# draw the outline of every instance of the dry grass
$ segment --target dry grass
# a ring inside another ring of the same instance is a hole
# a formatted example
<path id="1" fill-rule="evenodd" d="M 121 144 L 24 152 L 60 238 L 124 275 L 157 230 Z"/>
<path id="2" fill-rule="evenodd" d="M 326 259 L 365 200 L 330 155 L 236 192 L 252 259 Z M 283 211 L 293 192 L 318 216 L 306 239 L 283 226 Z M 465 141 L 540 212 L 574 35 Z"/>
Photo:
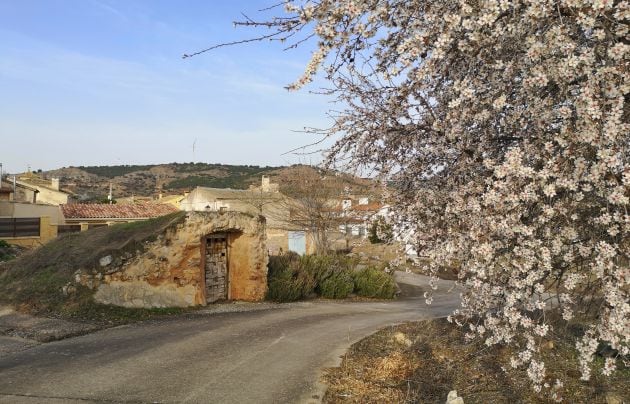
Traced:
<path id="1" fill-rule="evenodd" d="M 152 310 L 144 309 L 130 309 L 96 304 L 92 298 L 94 291 L 81 286 L 77 286 L 77 293 L 67 296 L 62 293 L 62 287 L 73 281 L 76 270 L 89 271 L 99 267 L 99 258 L 111 254 L 115 262 L 126 254 L 131 255 L 143 250 L 146 243 L 153 240 L 168 228 L 182 222 L 185 214 L 180 212 L 170 215 L 154 219 L 99 228 L 80 233 L 66 234 L 39 248 L 25 254 L 16 259 L 0 264 L 0 304 L 12 305 L 23 312 L 47 316 L 76 318 L 107 323 L 117 323 L 146 318 L 154 314 L 178 312 L 183 310 L 173 309 Z"/>
<path id="2" fill-rule="evenodd" d="M 531 389 L 524 371 L 510 369 L 508 374 L 501 367 L 510 368 L 507 364 L 511 352 L 506 348 L 487 348 L 481 342 L 465 343 L 461 331 L 444 320 L 432 320 L 386 328 L 352 346 L 339 368 L 328 369 L 324 378 L 329 387 L 323 401 L 328 403 L 444 403 L 449 390 L 457 390 L 466 403 L 540 403 L 549 402 L 548 396 L 539 396 Z M 543 353 L 546 358 L 550 385 L 557 378 L 564 379 L 564 388 L 559 392 L 567 403 L 606 403 L 611 397 L 630 398 L 630 370 L 623 369 L 607 380 L 596 369 L 590 382 L 581 382 L 574 351 L 570 342 L 560 342 L 551 347 L 547 347 Z"/>

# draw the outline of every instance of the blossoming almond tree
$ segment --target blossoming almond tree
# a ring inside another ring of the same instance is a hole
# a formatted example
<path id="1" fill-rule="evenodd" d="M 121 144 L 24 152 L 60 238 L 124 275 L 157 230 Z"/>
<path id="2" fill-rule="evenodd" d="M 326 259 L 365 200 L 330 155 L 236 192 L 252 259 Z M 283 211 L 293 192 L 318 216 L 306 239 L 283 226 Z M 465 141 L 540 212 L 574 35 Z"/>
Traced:
<path id="1" fill-rule="evenodd" d="M 488 345 L 509 344 L 517 349 L 511 365 L 525 368 L 537 391 L 549 386 L 539 349 L 557 325 L 550 320 L 549 309 L 557 308 L 565 322 L 577 315 L 589 320 L 588 328 L 577 344 L 583 379 L 588 380 L 598 343 L 607 343 L 618 355 L 607 359 L 603 372 L 610 374 L 630 353 L 629 188 L 630 182 L 628 121 L 630 4 L 623 0 L 333 0 L 285 2 L 286 15 L 262 23 L 247 19 L 243 24 L 272 28 L 271 39 L 293 39 L 296 46 L 304 39 L 317 38 L 317 46 L 303 76 L 290 88 L 297 89 L 308 83 L 319 70 L 325 73 L 345 110 L 337 114 L 334 126 L 325 133 L 343 135 L 331 150 L 330 159 L 350 157 L 353 165 L 378 168 L 383 178 L 396 183 L 396 220 L 412 226 L 418 248 L 430 257 L 429 273 L 435 277 L 442 268 L 459 266 L 459 281 L 466 286 L 462 306 L 450 319 L 470 327 L 469 335 L 484 338 Z"/>

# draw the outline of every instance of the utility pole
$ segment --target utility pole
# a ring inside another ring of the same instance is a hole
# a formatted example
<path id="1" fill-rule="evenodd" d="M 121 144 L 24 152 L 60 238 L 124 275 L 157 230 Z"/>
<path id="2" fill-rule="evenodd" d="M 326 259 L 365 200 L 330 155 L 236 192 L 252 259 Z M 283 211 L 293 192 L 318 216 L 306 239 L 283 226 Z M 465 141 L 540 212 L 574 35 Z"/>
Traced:
<path id="1" fill-rule="evenodd" d="M 0 190 L 2 187 L 3 169 L 3 165 L 4 164 L 0 163 Z"/>

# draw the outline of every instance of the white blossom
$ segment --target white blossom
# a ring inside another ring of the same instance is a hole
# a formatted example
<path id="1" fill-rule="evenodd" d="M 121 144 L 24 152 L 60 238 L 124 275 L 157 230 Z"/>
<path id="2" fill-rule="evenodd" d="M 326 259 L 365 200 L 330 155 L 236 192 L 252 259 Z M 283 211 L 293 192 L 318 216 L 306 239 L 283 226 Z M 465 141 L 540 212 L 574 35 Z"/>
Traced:
<path id="1" fill-rule="evenodd" d="M 536 390 L 545 387 L 545 368 L 538 345 L 551 336 L 544 294 L 560 293 L 558 304 L 565 322 L 580 313 L 579 300 L 586 291 L 605 301 L 576 345 L 583 379 L 589 379 L 596 346 L 602 341 L 629 355 L 630 326 L 628 249 L 630 181 L 627 116 L 630 75 L 627 38 L 630 7 L 627 1 L 599 0 L 540 0 L 521 2 L 498 0 L 475 2 L 452 0 L 365 1 L 339 0 L 334 2 L 288 1 L 289 18 L 276 21 L 278 30 L 312 30 L 319 40 L 311 61 L 292 89 L 308 84 L 320 70 L 330 81 L 332 94 L 337 94 L 339 110 L 327 135 L 338 139 L 329 152 L 328 164 L 349 160 L 349 168 L 367 168 L 378 171 L 383 182 L 391 184 L 392 217 L 416 235 L 415 246 L 431 263 L 429 273 L 433 276 L 443 269 L 457 267 L 463 290 L 462 307 L 449 318 L 456 324 L 481 319 L 485 344 L 511 344 L 520 354 L 511 360 L 511 367 L 527 367 L 527 374 Z M 549 386 L 557 400 L 561 397 L 560 387 Z M 606 363 L 605 374 L 614 371 L 613 363 Z"/>

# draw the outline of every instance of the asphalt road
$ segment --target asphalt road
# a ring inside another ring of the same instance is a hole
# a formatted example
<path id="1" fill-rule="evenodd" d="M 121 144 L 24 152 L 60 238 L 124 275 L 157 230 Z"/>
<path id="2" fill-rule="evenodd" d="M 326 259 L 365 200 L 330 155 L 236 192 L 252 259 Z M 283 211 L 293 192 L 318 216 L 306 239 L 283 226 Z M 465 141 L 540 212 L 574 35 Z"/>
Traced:
<path id="1" fill-rule="evenodd" d="M 397 301 L 360 303 L 321 301 L 271 306 L 265 310 L 217 314 L 203 313 L 113 328 L 82 336 L 40 345 L 0 358 L 0 403 L 83 403 L 87 402 L 144 403 L 275 403 L 318 402 L 324 389 L 319 380 L 323 368 L 338 365 L 339 358 L 351 344 L 385 326 L 406 321 L 446 316 L 458 303 L 458 293 L 441 288 L 431 306 L 425 304 L 421 293 L 428 288 L 426 278 L 409 274 L 398 274 L 399 282 L 405 296 Z"/>

